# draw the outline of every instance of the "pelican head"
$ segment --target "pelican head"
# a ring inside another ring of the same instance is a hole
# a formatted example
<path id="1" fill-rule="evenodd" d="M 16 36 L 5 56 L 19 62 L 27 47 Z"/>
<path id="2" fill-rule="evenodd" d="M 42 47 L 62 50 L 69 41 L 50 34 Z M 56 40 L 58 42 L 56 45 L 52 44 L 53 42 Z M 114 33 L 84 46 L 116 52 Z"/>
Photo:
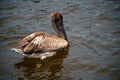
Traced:
<path id="1" fill-rule="evenodd" d="M 67 38 L 64 28 L 63 21 L 63 17 L 61 13 L 55 12 L 53 13 L 51 13 L 50 18 L 51 16 L 51 20 L 52 26 L 56 32 L 58 37 L 63 38 L 66 40 L 67 40 Z"/>

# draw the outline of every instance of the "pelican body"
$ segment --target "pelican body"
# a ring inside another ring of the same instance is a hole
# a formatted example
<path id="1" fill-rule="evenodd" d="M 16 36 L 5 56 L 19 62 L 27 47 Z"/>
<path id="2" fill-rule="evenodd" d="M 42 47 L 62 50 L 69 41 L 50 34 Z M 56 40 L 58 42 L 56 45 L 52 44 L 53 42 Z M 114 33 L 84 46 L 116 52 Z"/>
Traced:
<path id="1" fill-rule="evenodd" d="M 31 55 L 35 57 L 40 57 L 42 59 L 46 58 L 55 54 L 56 51 L 63 49 L 68 46 L 67 36 L 66 35 L 63 25 L 63 17 L 61 13 L 55 12 L 53 14 L 52 12 L 50 16 L 51 20 L 51 23 L 54 30 L 56 31 L 57 35 L 52 35 L 45 32 L 37 32 L 33 33 L 26 37 L 22 40 L 16 45 L 17 49 L 15 48 L 11 49 L 14 50 L 15 50 L 15 51 L 24 55 L 31 56 Z"/>

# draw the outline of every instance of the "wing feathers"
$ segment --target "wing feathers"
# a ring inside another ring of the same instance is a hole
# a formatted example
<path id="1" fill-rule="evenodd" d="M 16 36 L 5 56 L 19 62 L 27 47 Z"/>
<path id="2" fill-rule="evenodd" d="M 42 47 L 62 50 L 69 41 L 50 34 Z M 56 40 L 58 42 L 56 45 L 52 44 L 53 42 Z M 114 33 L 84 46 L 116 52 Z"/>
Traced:
<path id="1" fill-rule="evenodd" d="M 40 32 L 37 32 L 33 33 L 30 35 L 26 37 L 16 45 L 16 46 L 20 48 L 25 46 L 31 42 L 36 36 L 42 35 L 42 36 L 46 33 Z"/>
<path id="2" fill-rule="evenodd" d="M 43 36 L 38 36 L 36 37 L 30 42 L 37 46 L 38 45 L 40 45 L 43 41 Z"/>
<path id="3" fill-rule="evenodd" d="M 56 36 L 51 35 L 46 33 L 41 32 L 37 32 L 35 33 L 34 33 L 25 38 L 17 44 L 18 47 L 22 47 L 25 54 L 26 53 L 41 52 L 45 52 L 57 50 L 65 47 L 68 45 L 67 41 L 63 39 Z"/>

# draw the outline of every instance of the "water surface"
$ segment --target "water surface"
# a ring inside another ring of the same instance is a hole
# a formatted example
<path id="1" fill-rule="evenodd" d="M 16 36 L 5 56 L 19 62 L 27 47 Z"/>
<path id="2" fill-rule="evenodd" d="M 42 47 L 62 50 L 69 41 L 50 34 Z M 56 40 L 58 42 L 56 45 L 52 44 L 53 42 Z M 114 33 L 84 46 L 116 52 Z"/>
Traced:
<path id="1" fill-rule="evenodd" d="M 0 80 L 119 80 L 120 78 L 120 1 L 118 0 L 1 0 L 0 3 Z M 44 31 L 52 34 L 56 34 L 55 33 L 51 26 L 50 21 L 50 16 L 49 18 L 50 13 L 57 11 L 58 11 L 62 13 L 64 17 L 64 25 L 70 45 L 67 51 L 62 51 L 57 53 L 59 54 L 52 57 L 42 61 L 39 59 L 28 58 L 9 50 L 14 47 L 21 39 L 30 34 L 37 31 Z"/>

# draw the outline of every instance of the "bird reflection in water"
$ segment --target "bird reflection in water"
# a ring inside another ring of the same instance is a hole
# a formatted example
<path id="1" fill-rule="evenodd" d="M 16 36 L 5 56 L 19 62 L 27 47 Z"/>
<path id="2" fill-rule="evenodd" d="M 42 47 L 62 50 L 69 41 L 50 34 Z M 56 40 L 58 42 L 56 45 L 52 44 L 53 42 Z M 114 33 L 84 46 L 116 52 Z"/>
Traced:
<path id="1" fill-rule="evenodd" d="M 45 79 L 49 80 L 48 79 L 50 80 L 51 78 L 52 80 L 55 79 L 55 80 L 57 79 L 61 79 L 61 75 L 62 76 L 60 73 L 63 66 L 63 64 L 62 66 L 64 58 L 66 58 L 68 54 L 69 48 L 68 46 L 66 49 L 67 50 L 65 50 L 58 52 L 57 51 L 57 55 L 55 55 L 44 60 L 40 60 L 39 58 L 32 58 L 24 57 L 22 61 L 15 64 L 15 68 L 17 71 L 18 80 L 20 79 L 21 80 L 25 79 L 32 80 L 30 79 L 36 80 Z"/>

